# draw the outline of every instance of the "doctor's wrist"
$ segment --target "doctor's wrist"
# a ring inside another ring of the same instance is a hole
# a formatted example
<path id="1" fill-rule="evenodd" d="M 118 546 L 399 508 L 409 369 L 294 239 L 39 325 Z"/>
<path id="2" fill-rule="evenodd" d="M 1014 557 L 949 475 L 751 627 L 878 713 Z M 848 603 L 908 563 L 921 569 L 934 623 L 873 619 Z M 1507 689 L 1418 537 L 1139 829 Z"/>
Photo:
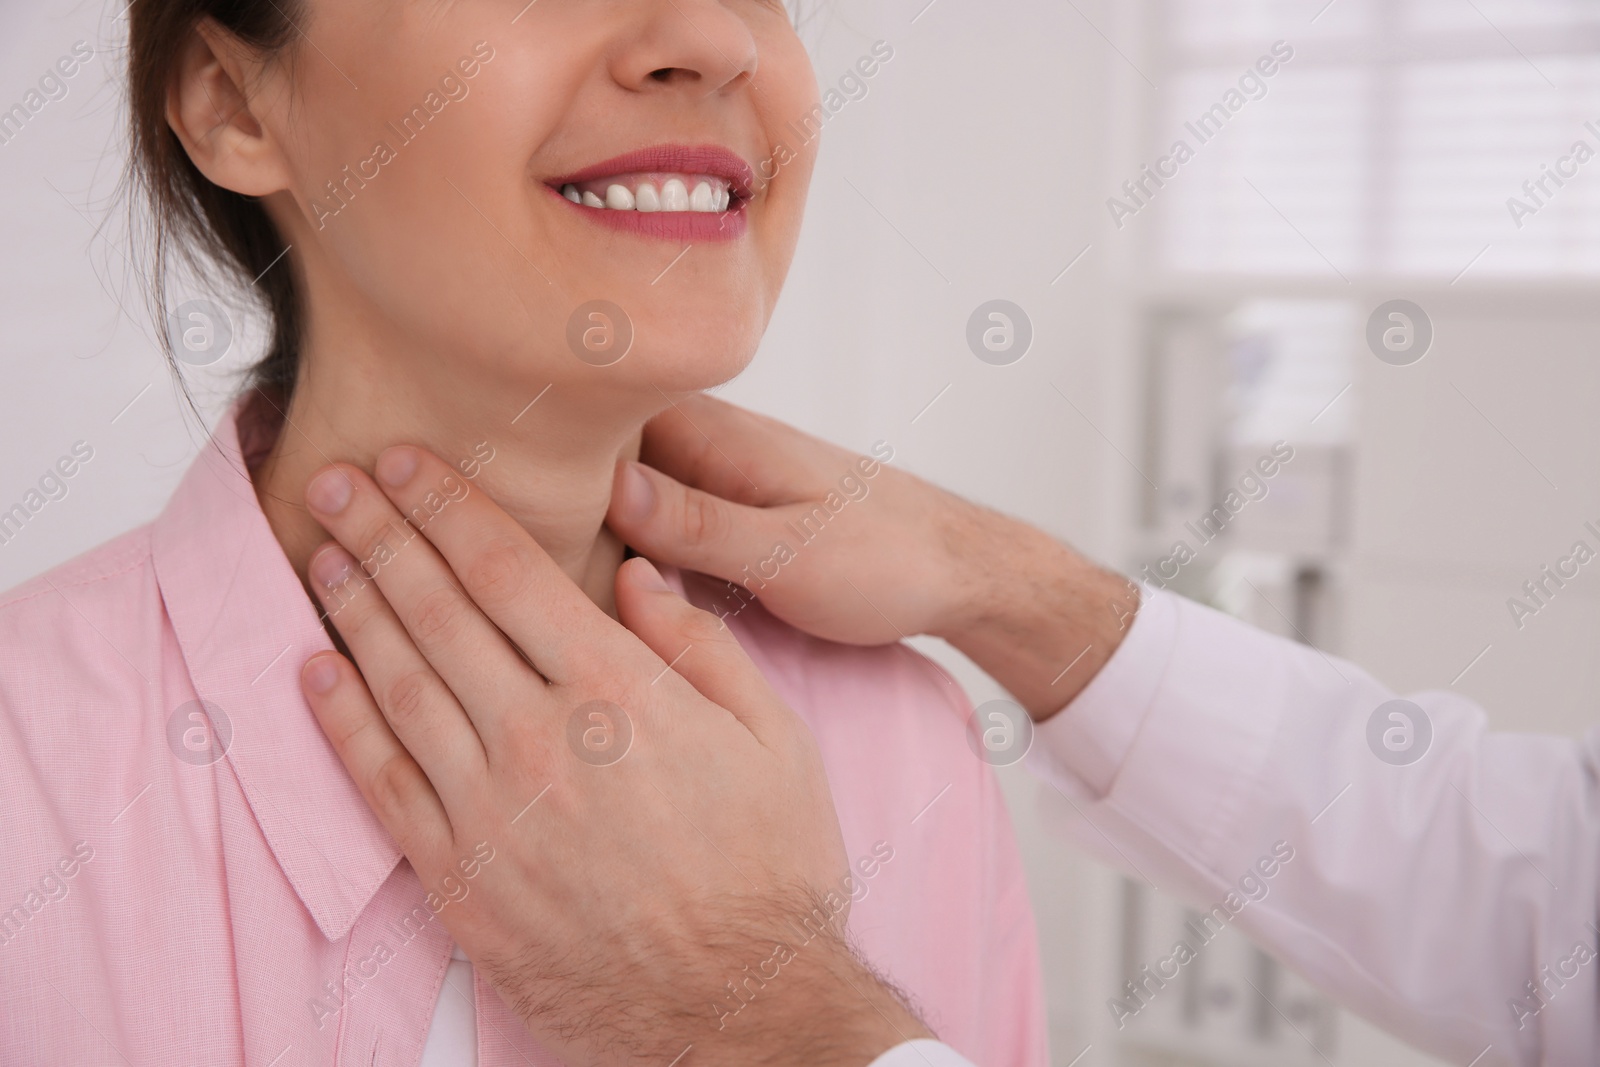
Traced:
<path id="1" fill-rule="evenodd" d="M 1111 659 L 1127 634 L 1140 605 L 1139 587 L 1128 579 L 1103 568 L 1038 529 L 999 513 L 976 508 L 952 525 L 953 558 L 961 561 L 955 571 L 950 616 L 935 635 L 944 638 L 1005 687 L 1036 721 L 1044 721 L 1068 705 Z"/>
<path id="2" fill-rule="evenodd" d="M 888 1050 L 908 1041 L 934 1037 L 897 989 L 887 983 L 856 955 L 844 938 L 830 933 L 826 940 L 799 950 L 783 971 L 784 988 L 762 989 L 762 996 L 721 1015 L 715 1036 L 695 1047 L 702 1063 L 768 1067 L 866 1067 Z M 740 1003 L 730 995 L 728 1007 Z"/>

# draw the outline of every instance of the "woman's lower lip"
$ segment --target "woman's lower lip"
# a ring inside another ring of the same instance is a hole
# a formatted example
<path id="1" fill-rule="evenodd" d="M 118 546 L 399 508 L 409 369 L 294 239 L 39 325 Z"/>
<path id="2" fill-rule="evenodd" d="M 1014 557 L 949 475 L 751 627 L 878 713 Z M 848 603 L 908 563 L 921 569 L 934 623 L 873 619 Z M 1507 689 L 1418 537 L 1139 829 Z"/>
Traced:
<path id="1" fill-rule="evenodd" d="M 735 240 L 745 235 L 748 229 L 748 217 L 744 202 L 726 212 L 646 212 L 593 208 L 568 201 L 558 190 L 550 189 L 550 194 L 565 209 L 580 213 L 593 223 L 619 231 L 652 238 L 683 243 L 700 243 Z"/>

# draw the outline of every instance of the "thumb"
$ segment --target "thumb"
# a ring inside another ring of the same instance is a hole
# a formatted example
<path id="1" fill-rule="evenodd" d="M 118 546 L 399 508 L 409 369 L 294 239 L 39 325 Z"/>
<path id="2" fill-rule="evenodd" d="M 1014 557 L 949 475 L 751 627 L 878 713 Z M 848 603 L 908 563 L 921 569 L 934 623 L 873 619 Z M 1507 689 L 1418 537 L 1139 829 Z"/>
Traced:
<path id="1" fill-rule="evenodd" d="M 734 582 L 743 581 L 745 568 L 768 555 L 776 539 L 776 518 L 765 509 L 736 503 L 688 486 L 642 463 L 625 461 L 617 465 L 607 523 L 629 546 L 650 558 Z"/>
<path id="2" fill-rule="evenodd" d="M 648 559 L 636 558 L 626 561 L 618 572 L 616 583 L 617 608 L 621 622 L 672 669 L 708 699 L 734 716 L 764 744 L 773 740 L 786 709 L 727 626 L 714 615 L 691 605 L 668 586 Z"/>

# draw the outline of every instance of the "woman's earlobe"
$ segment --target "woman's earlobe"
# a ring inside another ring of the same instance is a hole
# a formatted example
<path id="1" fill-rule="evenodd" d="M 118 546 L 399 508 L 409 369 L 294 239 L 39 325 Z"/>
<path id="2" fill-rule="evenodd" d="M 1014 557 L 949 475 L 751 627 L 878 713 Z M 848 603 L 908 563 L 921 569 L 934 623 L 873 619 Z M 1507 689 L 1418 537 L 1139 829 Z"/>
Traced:
<path id="1" fill-rule="evenodd" d="M 259 64 L 245 58 L 246 53 L 218 26 L 201 24 L 187 42 L 174 72 L 168 96 L 166 118 L 194 165 L 213 183 L 244 195 L 263 196 L 285 188 L 282 158 L 274 141 L 251 108 L 261 103 L 260 95 L 247 92 L 244 85 L 261 85 L 263 71 Z"/>

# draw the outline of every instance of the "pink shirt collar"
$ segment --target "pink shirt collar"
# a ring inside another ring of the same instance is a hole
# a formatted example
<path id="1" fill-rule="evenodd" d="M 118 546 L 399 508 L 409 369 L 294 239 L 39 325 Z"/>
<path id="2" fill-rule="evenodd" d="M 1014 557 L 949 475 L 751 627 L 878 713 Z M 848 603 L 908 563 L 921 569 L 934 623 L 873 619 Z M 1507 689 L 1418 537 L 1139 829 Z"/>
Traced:
<path id="1" fill-rule="evenodd" d="M 253 461 L 273 434 L 247 395 L 232 406 L 152 527 L 151 540 L 157 579 L 176 638 L 198 695 L 226 710 L 233 731 L 227 755 L 261 830 L 284 874 L 326 938 L 334 942 L 344 937 L 402 856 L 401 852 L 364 800 L 321 730 L 300 690 L 299 671 L 311 654 L 333 648 L 317 612 L 279 545 L 258 502 L 241 446 L 241 430 Z"/>

